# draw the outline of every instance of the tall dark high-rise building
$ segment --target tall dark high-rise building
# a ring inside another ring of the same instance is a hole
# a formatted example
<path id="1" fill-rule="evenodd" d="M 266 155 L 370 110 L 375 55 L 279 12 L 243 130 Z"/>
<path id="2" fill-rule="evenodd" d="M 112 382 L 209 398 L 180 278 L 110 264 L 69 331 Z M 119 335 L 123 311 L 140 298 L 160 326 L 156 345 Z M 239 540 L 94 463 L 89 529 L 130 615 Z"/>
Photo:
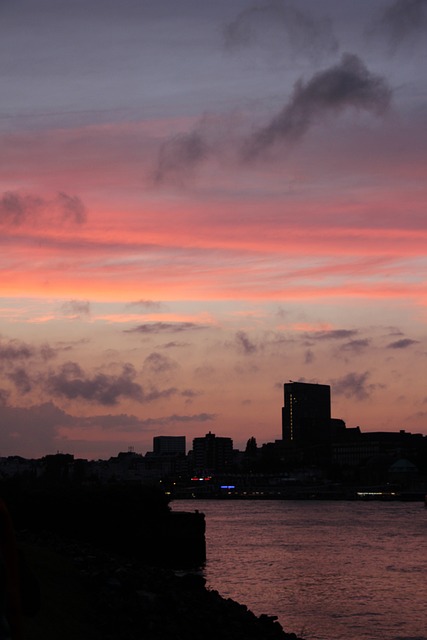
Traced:
<path id="1" fill-rule="evenodd" d="M 326 385 L 297 382 L 284 383 L 284 406 L 282 410 L 282 436 L 284 443 L 304 448 L 327 442 L 330 436 L 331 422 L 331 401 L 330 386 Z"/>

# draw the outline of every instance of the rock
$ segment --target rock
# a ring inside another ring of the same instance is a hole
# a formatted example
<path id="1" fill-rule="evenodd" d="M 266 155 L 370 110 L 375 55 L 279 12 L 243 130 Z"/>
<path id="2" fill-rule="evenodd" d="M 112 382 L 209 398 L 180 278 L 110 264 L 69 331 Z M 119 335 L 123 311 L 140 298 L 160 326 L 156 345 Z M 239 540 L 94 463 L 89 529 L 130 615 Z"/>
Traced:
<path id="1" fill-rule="evenodd" d="M 173 571 L 158 567 L 145 565 L 130 558 L 124 558 L 94 549 L 90 546 L 62 540 L 56 542 L 49 536 L 49 548 L 55 547 L 61 555 L 66 554 L 73 562 L 74 571 L 79 575 L 88 605 L 86 614 L 88 626 L 96 632 L 96 637 L 105 640 L 163 640 L 168 637 L 177 640 L 291 640 L 298 640 L 297 635 L 285 633 L 275 616 L 263 615 L 258 617 L 243 604 L 222 597 L 217 591 L 206 588 L 204 576 L 196 573 L 188 573 L 182 576 L 175 575 Z M 92 640 L 95 636 L 92 630 L 86 640 Z M 43 640 L 54 640 L 46 636 Z M 37 544 L 42 544 L 40 538 Z"/>

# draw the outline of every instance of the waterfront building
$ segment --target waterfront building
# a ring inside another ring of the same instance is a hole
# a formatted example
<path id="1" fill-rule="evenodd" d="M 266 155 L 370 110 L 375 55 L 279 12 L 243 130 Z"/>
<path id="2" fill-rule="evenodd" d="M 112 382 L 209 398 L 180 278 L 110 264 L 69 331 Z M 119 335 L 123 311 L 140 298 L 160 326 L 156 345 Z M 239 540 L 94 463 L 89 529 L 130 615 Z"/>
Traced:
<path id="1" fill-rule="evenodd" d="M 284 443 L 295 445 L 299 447 L 305 447 L 329 441 L 331 426 L 331 394 L 329 385 L 316 384 L 297 382 L 284 383 L 284 406 L 282 410 L 282 436 Z"/>
<path id="2" fill-rule="evenodd" d="M 233 442 L 231 438 L 227 437 L 219 437 L 210 432 L 203 437 L 198 437 L 193 439 L 193 455 L 192 453 L 194 468 L 195 472 L 199 473 L 223 471 L 232 466 L 233 462 Z"/>
<path id="3" fill-rule="evenodd" d="M 291 468 L 297 468 L 307 464 L 324 466 L 330 463 L 331 450 L 330 446 L 333 426 L 331 419 L 331 394 L 329 385 L 295 382 L 284 383 L 284 405 L 282 409 L 282 433 L 283 461 Z"/>
<path id="4" fill-rule="evenodd" d="M 186 436 L 154 436 L 153 439 L 153 451 L 154 455 L 158 456 L 169 455 L 185 455 L 186 451 Z"/>

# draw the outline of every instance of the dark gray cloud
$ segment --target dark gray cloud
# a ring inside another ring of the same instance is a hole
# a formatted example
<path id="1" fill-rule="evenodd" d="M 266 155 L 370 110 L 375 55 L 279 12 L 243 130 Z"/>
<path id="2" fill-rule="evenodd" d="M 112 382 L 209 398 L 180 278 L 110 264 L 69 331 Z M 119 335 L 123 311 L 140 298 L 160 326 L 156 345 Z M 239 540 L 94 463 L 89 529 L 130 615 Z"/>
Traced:
<path id="1" fill-rule="evenodd" d="M 348 398 L 355 398 L 358 400 L 364 400 L 368 398 L 375 387 L 374 385 L 368 385 L 367 382 L 370 374 L 367 371 L 361 374 L 352 372 L 343 377 L 332 382 L 332 386 L 333 394 L 339 395 L 343 395 Z"/>
<path id="2" fill-rule="evenodd" d="M 20 367 L 11 372 L 7 374 L 7 378 L 14 384 L 17 390 L 20 394 L 24 395 L 30 392 L 33 387 L 31 379 L 28 373 L 24 368 Z"/>
<path id="3" fill-rule="evenodd" d="M 187 347 L 191 343 L 183 342 L 172 341 L 160 346 L 164 349 L 180 348 Z"/>
<path id="4" fill-rule="evenodd" d="M 52 359 L 56 357 L 58 351 L 62 351 L 63 349 L 62 348 L 56 349 L 52 347 L 48 344 L 45 344 L 40 347 L 40 352 L 41 358 L 45 361 L 51 360 Z"/>
<path id="5" fill-rule="evenodd" d="M 178 393 L 178 389 L 174 387 L 169 388 L 160 390 L 151 385 L 149 391 L 144 391 L 144 398 L 143 402 L 148 403 L 153 402 L 160 399 L 167 399 L 177 394 Z"/>
<path id="6" fill-rule="evenodd" d="M 12 365 L 16 362 L 28 361 L 39 358 L 46 362 L 56 357 L 57 351 L 48 344 L 44 344 L 40 346 L 34 346 L 15 339 L 5 340 L 0 341 L 0 370 Z"/>
<path id="7" fill-rule="evenodd" d="M 151 418 L 141 419 L 135 416 L 127 414 L 111 415 L 100 415 L 79 419 L 76 426 L 87 428 L 91 428 L 95 426 L 99 426 L 104 430 L 110 430 L 130 432 L 140 432 L 145 429 L 150 430 L 154 427 L 163 426 L 169 426 L 175 423 L 189 423 L 200 422 L 202 423 L 214 420 L 217 414 L 207 413 L 199 413 L 201 414 L 185 415 L 174 414 L 167 416 L 163 416 L 156 418 Z"/>
<path id="8" fill-rule="evenodd" d="M 196 131 L 178 135 L 164 142 L 160 149 L 156 168 L 153 175 L 153 180 L 156 185 L 160 185 L 164 183 L 171 183 L 181 185 L 185 182 L 185 180 L 194 170 L 209 154 L 209 146 L 200 132 Z"/>
<path id="9" fill-rule="evenodd" d="M 213 421 L 218 415 L 213 413 L 207 413 L 203 412 L 199 414 L 187 415 L 182 415 L 174 414 L 167 416 L 156 418 L 149 418 L 141 421 L 142 426 L 146 427 L 159 426 L 169 426 L 174 423 L 195 423 L 199 422 L 203 423 Z"/>
<path id="10" fill-rule="evenodd" d="M 296 83 L 292 97 L 279 114 L 274 117 L 268 125 L 255 132 L 245 145 L 244 152 L 246 158 L 250 159 L 257 156 L 277 142 L 294 142 L 300 139 L 307 131 L 312 124 L 330 112 L 338 112 L 351 107 L 381 114 L 389 107 L 392 93 L 386 81 L 381 77 L 370 72 L 358 56 L 348 53 L 343 55 L 340 63 L 328 69 L 317 73 L 305 84 L 301 80 Z"/>
<path id="11" fill-rule="evenodd" d="M 87 218 L 86 208 L 78 196 L 71 196 L 66 193 L 60 192 L 57 197 L 57 203 L 64 221 L 70 221 L 76 224 L 81 224 L 85 222 Z"/>
<path id="12" fill-rule="evenodd" d="M 405 43 L 410 44 L 421 41 L 425 41 L 427 34 L 427 0 L 397 0 L 384 9 L 378 18 L 369 34 L 371 36 L 380 36 L 384 38 L 392 51 L 396 51 L 396 49 Z"/>
<path id="13" fill-rule="evenodd" d="M 89 402 L 96 403 L 106 406 L 116 406 L 122 398 L 127 398 L 142 403 L 149 403 L 161 399 L 166 399 L 178 393 L 177 388 L 157 389 L 153 384 L 148 384 L 144 387 L 135 381 L 136 375 L 135 368 L 130 364 L 123 364 L 121 373 L 117 375 L 100 373 L 92 375 L 86 374 L 76 362 L 67 362 L 60 369 L 58 373 L 49 373 L 44 380 L 45 389 L 55 397 L 64 397 L 71 400 L 79 398 Z"/>
<path id="14" fill-rule="evenodd" d="M 85 222 L 87 217 L 85 206 L 77 196 L 71 196 L 63 192 L 58 193 L 56 197 L 50 200 L 29 194 L 25 194 L 10 191 L 4 193 L 0 200 L 0 224 L 18 227 L 27 224 L 37 225 L 43 220 L 50 220 L 60 224 L 63 223 L 81 224 Z"/>
<path id="15" fill-rule="evenodd" d="M 0 405 L 0 423 L 2 427 L 0 431 L 0 446 L 5 455 L 22 455 L 30 458 L 44 455 L 58 450 L 58 430 L 60 426 L 68 426 L 73 425 L 78 426 L 79 418 L 75 418 L 67 414 L 50 401 L 42 404 L 29 407 L 16 407 L 8 404 Z"/>
<path id="16" fill-rule="evenodd" d="M 25 395 L 31 392 L 35 386 L 39 384 L 40 379 L 39 368 L 41 363 L 45 363 L 56 357 L 56 351 L 47 344 L 40 346 L 35 346 L 16 340 L 0 341 L 0 370 L 4 376 L 4 380 L 8 380 L 12 384 L 19 395 Z"/>
<path id="17" fill-rule="evenodd" d="M 85 451 L 90 444 L 84 440 L 76 441 L 71 436 L 73 429 L 101 429 L 105 431 L 114 431 L 118 433 L 131 432 L 138 434 L 151 431 L 155 428 L 161 426 L 167 427 L 176 424 L 206 423 L 214 420 L 218 414 L 204 412 L 191 415 L 181 415 L 175 414 L 158 418 L 149 418 L 142 420 L 134 415 L 128 414 L 99 414 L 88 417 L 74 416 L 57 407 L 52 401 L 28 407 L 17 407 L 8 404 L 8 392 L 0 389 L 0 450 L 3 455 L 22 455 L 28 458 L 38 457 L 61 450 L 68 451 L 73 451 L 76 446 L 83 447 Z M 70 431 L 66 437 L 60 435 L 60 428 L 65 428 Z M 104 444 L 98 440 L 97 449 Z"/>
<path id="18" fill-rule="evenodd" d="M 0 201 L 0 223 L 6 224 L 10 224 L 15 226 L 19 226 L 25 223 L 29 217 L 37 213 L 43 202 L 40 198 L 28 195 L 21 195 L 15 192 L 5 192 Z"/>
<path id="19" fill-rule="evenodd" d="M 142 299 L 140 300 L 130 302 L 127 306 L 130 307 L 138 307 L 149 310 L 158 310 L 162 308 L 163 307 L 162 303 L 155 301 Z"/>
<path id="20" fill-rule="evenodd" d="M 206 364 L 204 364 L 194 369 L 194 375 L 195 375 L 197 379 L 209 379 L 215 375 L 216 371 L 216 369 L 210 365 Z"/>
<path id="21" fill-rule="evenodd" d="M 282 345 L 288 345 L 294 342 L 294 338 L 290 338 L 282 332 L 269 332 L 267 336 L 266 345 L 274 348 L 279 347 Z"/>
<path id="22" fill-rule="evenodd" d="M 171 359 L 163 355 L 156 352 L 154 352 L 145 358 L 143 368 L 150 373 L 156 375 L 160 374 L 169 373 L 177 369 L 178 367 L 177 363 Z"/>
<path id="23" fill-rule="evenodd" d="M 235 339 L 238 349 L 246 355 L 254 354 L 257 350 L 257 345 L 250 340 L 246 332 L 242 331 L 238 331 L 235 336 Z"/>
<path id="24" fill-rule="evenodd" d="M 140 433 L 150 426 L 133 415 L 126 414 L 110 415 L 95 415 L 88 417 L 74 416 L 58 408 L 53 402 L 49 402 L 24 408 L 8 405 L 8 395 L 4 393 L 4 402 L 0 402 L 0 448 L 3 455 L 23 455 L 27 457 L 39 457 L 63 448 L 67 450 L 74 449 L 76 442 L 85 449 L 90 445 L 84 441 L 74 441 L 72 437 L 64 438 L 59 435 L 60 428 L 65 427 L 69 429 L 85 429 L 100 428 L 105 431 L 130 432 Z M 98 443 L 98 448 L 103 443 Z M 0 390 L 0 400 L 2 395 Z"/>
<path id="25" fill-rule="evenodd" d="M 201 392 L 195 391 L 191 389 L 186 389 L 181 392 L 181 396 L 186 398 L 190 400 L 201 395 Z"/>
<path id="26" fill-rule="evenodd" d="M 188 331 L 198 330 L 206 328 L 206 326 L 190 322 L 154 322 L 140 325 L 132 329 L 123 330 L 126 333 L 157 334 L 168 333 L 180 333 Z"/>
<path id="27" fill-rule="evenodd" d="M 120 432 L 140 432 L 142 427 L 142 421 L 137 417 L 133 415 L 120 413 L 122 414 L 111 414 L 88 416 L 90 417 L 75 418 L 75 425 L 71 425 L 81 428 L 88 429 L 99 427 L 103 430 L 112 430 Z"/>
<path id="28" fill-rule="evenodd" d="M 36 349 L 33 347 L 23 342 L 16 340 L 10 340 L 7 342 L 0 342 L 0 361 L 2 365 L 6 362 L 13 362 L 17 360 L 28 360 L 36 355 Z"/>
<path id="29" fill-rule="evenodd" d="M 295 55 L 302 55 L 310 57 L 318 56 L 324 53 L 332 53 L 337 50 L 338 44 L 332 30 L 331 22 L 326 18 L 314 19 L 308 14 L 285 0 L 270 0 L 272 1 L 246 8 L 237 15 L 235 19 L 224 27 L 224 42 L 227 50 L 232 51 L 257 44 L 269 51 L 285 50 Z"/>
<path id="30" fill-rule="evenodd" d="M 3 406 L 7 405 L 9 397 L 10 397 L 10 393 L 8 390 L 1 388 L 0 389 L 0 407 Z"/>
<path id="31" fill-rule="evenodd" d="M 313 353 L 309 348 L 305 353 L 304 360 L 305 364 L 310 364 L 314 362 L 315 358 L 315 357 Z"/>
<path id="32" fill-rule="evenodd" d="M 63 313 L 67 315 L 71 315 L 77 317 L 84 315 L 90 315 L 90 302 L 82 300 L 71 300 L 64 303 L 61 307 Z"/>
<path id="33" fill-rule="evenodd" d="M 404 335 L 403 331 L 396 327 L 392 326 L 390 327 L 386 327 L 384 328 L 388 331 L 388 335 L 393 336 L 402 336 Z"/>
<path id="34" fill-rule="evenodd" d="M 180 415 L 174 414 L 170 416 L 170 420 L 174 422 L 208 422 L 214 420 L 218 415 L 214 413 L 210 413 L 202 412 L 202 413 L 190 415 Z"/>
<path id="35" fill-rule="evenodd" d="M 45 386 L 48 392 L 55 396 L 71 399 L 76 399 L 80 398 L 90 402 L 97 402 L 103 405 L 116 405 L 121 398 L 128 398 L 141 402 L 150 402 L 150 394 L 146 395 L 140 385 L 134 381 L 136 374 L 134 367 L 129 364 L 124 365 L 122 371 L 119 375 L 107 375 L 103 373 L 98 373 L 91 377 L 86 374 L 77 363 L 68 362 L 61 367 L 58 373 L 49 374 L 45 381 Z"/>
<path id="36" fill-rule="evenodd" d="M 407 339 L 401 339 L 388 344 L 387 347 L 389 349 L 405 349 L 415 344 L 419 344 L 417 340 Z"/>
<path id="37" fill-rule="evenodd" d="M 312 332 L 308 334 L 308 337 L 313 340 L 319 341 L 334 340 L 338 340 L 347 339 L 357 335 L 358 331 L 357 330 L 337 329 L 336 330 Z"/>
<path id="38" fill-rule="evenodd" d="M 362 352 L 370 346 L 370 339 L 357 339 L 356 340 L 352 340 L 346 343 L 341 346 L 341 350 L 349 352 L 360 353 Z"/>

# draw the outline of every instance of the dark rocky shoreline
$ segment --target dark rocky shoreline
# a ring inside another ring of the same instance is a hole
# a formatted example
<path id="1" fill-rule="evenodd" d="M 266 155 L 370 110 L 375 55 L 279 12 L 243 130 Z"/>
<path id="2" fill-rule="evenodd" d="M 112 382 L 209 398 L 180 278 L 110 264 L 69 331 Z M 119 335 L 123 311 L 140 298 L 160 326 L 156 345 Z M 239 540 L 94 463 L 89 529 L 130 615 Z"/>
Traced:
<path id="1" fill-rule="evenodd" d="M 207 588 L 201 572 L 188 569 L 202 566 L 206 556 L 203 513 L 171 512 L 168 497 L 160 490 L 148 487 L 128 485 L 94 486 L 36 484 L 27 486 L 13 485 L 3 487 L 21 549 L 40 586 L 40 611 L 32 618 L 24 619 L 25 640 L 164 640 L 299 640 L 295 634 L 285 632 L 275 616 L 267 615 L 257 616 L 244 605 L 223 597 L 216 591 Z"/>
<path id="2" fill-rule="evenodd" d="M 275 617 L 266 615 L 256 616 L 243 604 L 221 597 L 218 592 L 206 588 L 204 579 L 199 573 L 185 573 L 178 575 L 172 570 L 147 565 L 129 557 L 112 555 L 108 552 L 80 542 L 67 541 L 51 535 L 20 533 L 19 539 L 31 565 L 35 553 L 42 548 L 52 549 L 58 557 L 66 557 L 70 563 L 71 571 L 77 575 L 84 594 L 84 611 L 74 612 L 83 618 L 82 629 L 86 628 L 88 636 L 80 635 L 76 640 L 133 640 L 298 640 L 295 634 L 285 632 Z M 64 574 L 60 580 L 66 582 L 69 576 Z M 41 592 L 41 611 L 45 605 Z M 31 619 L 26 626 L 31 630 Z M 27 633 L 28 640 L 33 636 Z"/>

